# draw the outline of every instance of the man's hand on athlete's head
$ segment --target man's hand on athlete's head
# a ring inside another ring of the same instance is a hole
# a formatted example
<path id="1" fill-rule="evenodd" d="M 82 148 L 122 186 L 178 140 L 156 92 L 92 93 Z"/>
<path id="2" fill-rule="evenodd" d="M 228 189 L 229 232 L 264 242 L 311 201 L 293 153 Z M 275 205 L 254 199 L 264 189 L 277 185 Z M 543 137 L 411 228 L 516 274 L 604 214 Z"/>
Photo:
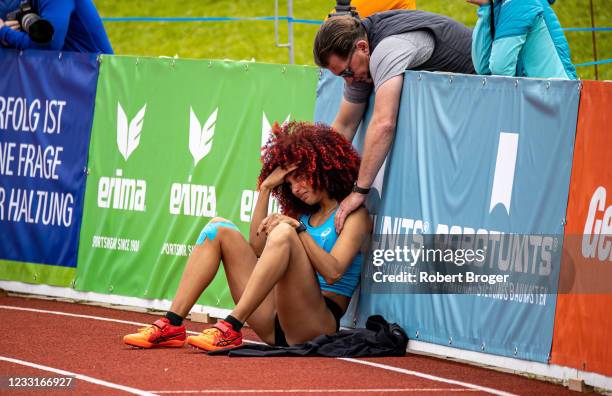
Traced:
<path id="1" fill-rule="evenodd" d="M 353 192 L 347 196 L 341 203 L 338 210 L 337 210 L 334 222 L 337 234 L 341 232 L 345 221 L 348 215 L 349 215 L 358 208 L 365 203 L 367 196 L 363 194 Z"/>

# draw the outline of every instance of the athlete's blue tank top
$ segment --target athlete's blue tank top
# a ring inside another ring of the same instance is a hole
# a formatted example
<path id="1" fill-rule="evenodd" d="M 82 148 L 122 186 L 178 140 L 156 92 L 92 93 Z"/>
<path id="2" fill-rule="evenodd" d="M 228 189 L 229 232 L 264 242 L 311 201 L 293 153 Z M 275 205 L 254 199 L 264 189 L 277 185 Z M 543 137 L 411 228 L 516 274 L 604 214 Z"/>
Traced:
<path id="1" fill-rule="evenodd" d="M 318 281 L 321 289 L 333 292 L 345 296 L 352 297 L 354 291 L 359 283 L 363 258 L 359 252 L 349 267 L 340 280 L 331 285 L 327 284 L 324 278 L 317 272 Z M 336 242 L 338 237 L 334 225 L 334 220 L 337 208 L 328 219 L 321 225 L 317 227 L 310 226 L 310 215 L 302 215 L 299 220 L 306 225 L 309 234 L 322 249 L 329 253 L 332 249 Z"/>

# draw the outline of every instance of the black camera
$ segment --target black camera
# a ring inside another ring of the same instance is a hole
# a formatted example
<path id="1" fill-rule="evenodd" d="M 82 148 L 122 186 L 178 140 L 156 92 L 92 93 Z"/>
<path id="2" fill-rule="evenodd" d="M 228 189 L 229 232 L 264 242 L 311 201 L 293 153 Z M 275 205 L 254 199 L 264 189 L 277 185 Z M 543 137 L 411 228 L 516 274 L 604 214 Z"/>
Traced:
<path id="1" fill-rule="evenodd" d="M 355 7 L 350 5 L 350 0 L 337 0 L 335 10 L 335 12 L 328 15 L 329 17 L 345 15 L 349 15 L 355 18 L 359 19 L 359 16 L 357 12 Z"/>
<path id="2" fill-rule="evenodd" d="M 33 9 L 29 0 L 23 0 L 20 4 L 19 8 L 7 14 L 6 19 L 18 21 L 22 30 L 26 32 L 34 42 L 42 44 L 48 43 L 53 39 L 54 29 L 50 22 L 41 18 Z"/>

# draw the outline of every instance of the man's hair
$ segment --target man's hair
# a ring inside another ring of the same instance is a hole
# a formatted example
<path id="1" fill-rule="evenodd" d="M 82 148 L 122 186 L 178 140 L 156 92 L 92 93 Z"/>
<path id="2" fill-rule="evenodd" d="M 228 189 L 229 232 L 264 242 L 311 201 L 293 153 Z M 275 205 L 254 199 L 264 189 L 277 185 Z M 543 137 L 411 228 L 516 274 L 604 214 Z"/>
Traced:
<path id="1" fill-rule="evenodd" d="M 326 68 L 329 64 L 329 57 L 333 54 L 341 58 L 347 58 L 355 42 L 360 39 L 367 39 L 367 34 L 365 29 L 359 19 L 349 16 L 334 16 L 326 20 L 322 25 L 318 31 L 315 38 L 313 48 L 314 61 L 318 66 Z"/>

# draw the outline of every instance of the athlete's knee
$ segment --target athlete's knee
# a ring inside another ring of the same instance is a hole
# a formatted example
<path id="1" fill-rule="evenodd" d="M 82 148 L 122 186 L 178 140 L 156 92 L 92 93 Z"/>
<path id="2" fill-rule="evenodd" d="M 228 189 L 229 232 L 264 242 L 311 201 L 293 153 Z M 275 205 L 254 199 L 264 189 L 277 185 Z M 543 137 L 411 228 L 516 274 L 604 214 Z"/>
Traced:
<path id="1" fill-rule="evenodd" d="M 196 246 L 204 243 L 206 239 L 214 240 L 228 230 L 233 230 L 239 232 L 238 227 L 228 220 L 220 217 L 216 217 L 211 219 L 207 225 L 203 228 L 196 242 Z"/>
<path id="2" fill-rule="evenodd" d="M 231 221 L 222 217 L 214 217 L 208 222 L 211 223 L 215 223 L 224 222 L 231 223 Z"/>
<path id="3" fill-rule="evenodd" d="M 294 228 L 290 225 L 286 223 L 280 223 L 272 230 L 268 237 L 268 244 L 272 245 L 285 244 L 289 243 L 293 238 L 297 235 Z"/>

